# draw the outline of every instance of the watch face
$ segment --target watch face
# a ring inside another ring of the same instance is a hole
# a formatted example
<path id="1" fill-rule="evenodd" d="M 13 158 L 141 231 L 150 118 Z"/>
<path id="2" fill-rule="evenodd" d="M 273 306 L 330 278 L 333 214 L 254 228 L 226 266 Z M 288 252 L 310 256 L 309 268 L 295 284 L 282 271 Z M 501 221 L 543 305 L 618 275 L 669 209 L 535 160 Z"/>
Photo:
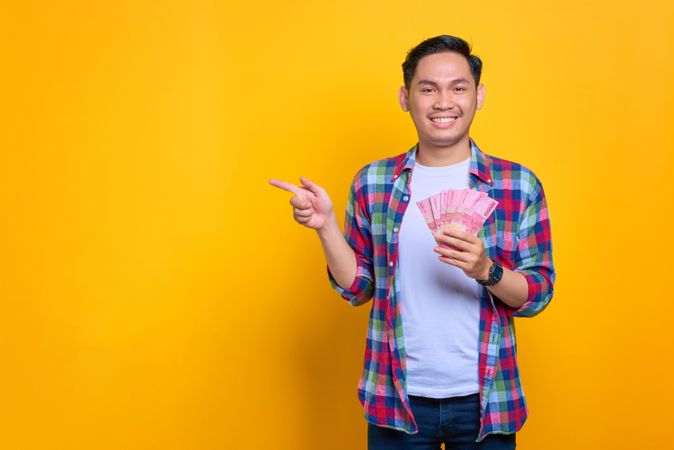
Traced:
<path id="1" fill-rule="evenodd" d="M 503 275 L 503 267 L 502 265 L 498 263 L 494 263 L 494 276 L 495 274 L 498 278 L 500 280 Z"/>
<path id="2" fill-rule="evenodd" d="M 495 262 L 494 261 L 493 268 L 493 273 L 490 273 L 490 282 L 491 280 L 493 285 L 494 284 L 500 281 L 502 277 L 503 273 L 503 268 L 499 263 Z"/>
<path id="3" fill-rule="evenodd" d="M 489 286 L 493 285 L 497 283 L 501 280 L 503 273 L 503 268 L 498 262 L 494 261 L 491 267 L 490 267 L 488 279 L 484 280 L 476 280 L 481 284 L 485 286 Z"/>

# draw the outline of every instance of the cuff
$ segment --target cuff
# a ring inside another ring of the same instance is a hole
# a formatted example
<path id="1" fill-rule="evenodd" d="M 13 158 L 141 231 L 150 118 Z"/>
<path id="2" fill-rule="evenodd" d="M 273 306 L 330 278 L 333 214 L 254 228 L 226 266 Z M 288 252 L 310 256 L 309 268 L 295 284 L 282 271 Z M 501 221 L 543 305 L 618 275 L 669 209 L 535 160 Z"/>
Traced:
<path id="1" fill-rule="evenodd" d="M 527 301 L 518 308 L 509 308 L 510 315 L 516 317 L 532 317 L 540 313 L 549 303 L 553 294 L 552 284 L 545 276 L 537 272 L 528 270 L 515 271 L 521 273 L 526 279 L 528 287 Z"/>
<path id="2" fill-rule="evenodd" d="M 363 266 L 359 265 L 358 264 L 356 276 L 352 284 L 346 289 L 340 286 L 336 281 L 330 271 L 329 266 L 326 265 L 326 269 L 328 274 L 329 280 L 334 290 L 343 298 L 354 306 L 357 306 L 365 303 L 372 297 L 373 291 L 373 283 L 371 278 Z"/>

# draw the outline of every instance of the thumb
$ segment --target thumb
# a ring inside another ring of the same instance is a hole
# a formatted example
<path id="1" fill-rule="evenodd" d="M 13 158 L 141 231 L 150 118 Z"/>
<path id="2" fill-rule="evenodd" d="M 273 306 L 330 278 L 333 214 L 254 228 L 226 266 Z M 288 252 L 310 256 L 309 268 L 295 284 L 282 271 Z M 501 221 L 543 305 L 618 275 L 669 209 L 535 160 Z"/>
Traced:
<path id="1" fill-rule="evenodd" d="M 323 194 L 323 190 L 322 188 L 306 178 L 302 176 L 300 178 L 301 183 L 309 190 L 314 194 L 318 196 L 318 195 Z"/>

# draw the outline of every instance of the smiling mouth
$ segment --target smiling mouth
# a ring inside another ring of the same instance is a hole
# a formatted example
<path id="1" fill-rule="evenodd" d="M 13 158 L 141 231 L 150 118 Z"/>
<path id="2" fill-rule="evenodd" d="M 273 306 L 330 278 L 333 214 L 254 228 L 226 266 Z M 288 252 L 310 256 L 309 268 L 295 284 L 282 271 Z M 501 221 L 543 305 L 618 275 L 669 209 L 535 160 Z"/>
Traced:
<path id="1" fill-rule="evenodd" d="M 436 118 L 431 118 L 431 121 L 435 122 L 433 123 L 444 124 L 453 122 L 458 118 L 456 117 L 434 117 Z"/>

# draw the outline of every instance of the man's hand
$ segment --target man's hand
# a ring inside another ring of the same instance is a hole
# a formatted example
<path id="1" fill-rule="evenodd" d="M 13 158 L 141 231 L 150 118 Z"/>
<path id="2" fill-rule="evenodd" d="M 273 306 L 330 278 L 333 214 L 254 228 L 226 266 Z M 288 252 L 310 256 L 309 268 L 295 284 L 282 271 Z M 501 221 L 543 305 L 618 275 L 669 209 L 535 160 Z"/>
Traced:
<path id="1" fill-rule="evenodd" d="M 297 186 L 290 183 L 274 179 L 268 180 L 271 185 L 295 194 L 290 200 L 290 203 L 293 207 L 293 215 L 295 220 L 306 227 L 318 230 L 322 229 L 334 215 L 333 206 L 331 201 L 326 191 L 322 188 L 304 177 L 300 177 L 300 181 L 303 186 Z"/>
<path id="2" fill-rule="evenodd" d="M 485 253 L 482 240 L 478 237 L 466 232 L 456 230 L 447 226 L 434 236 L 438 245 L 441 243 L 455 247 L 457 250 L 439 246 L 434 248 L 434 251 L 439 254 L 440 261 L 460 268 L 471 278 L 482 280 L 486 280 L 489 276 L 489 271 L 492 261 Z"/>
<path id="3" fill-rule="evenodd" d="M 328 267 L 336 282 L 344 289 L 350 288 L 356 279 L 358 264 L 354 251 L 349 245 L 341 231 L 333 210 L 333 205 L 326 191 L 322 188 L 304 177 L 299 177 L 303 186 L 297 186 L 283 181 L 272 179 L 268 181 L 271 185 L 295 194 L 289 202 L 293 207 L 293 214 L 296 221 L 309 228 L 315 229 L 323 247 Z M 363 290 L 354 297 L 354 301 L 358 304 L 364 303 L 367 299 L 363 296 L 369 292 L 371 297 L 371 289 Z"/>

